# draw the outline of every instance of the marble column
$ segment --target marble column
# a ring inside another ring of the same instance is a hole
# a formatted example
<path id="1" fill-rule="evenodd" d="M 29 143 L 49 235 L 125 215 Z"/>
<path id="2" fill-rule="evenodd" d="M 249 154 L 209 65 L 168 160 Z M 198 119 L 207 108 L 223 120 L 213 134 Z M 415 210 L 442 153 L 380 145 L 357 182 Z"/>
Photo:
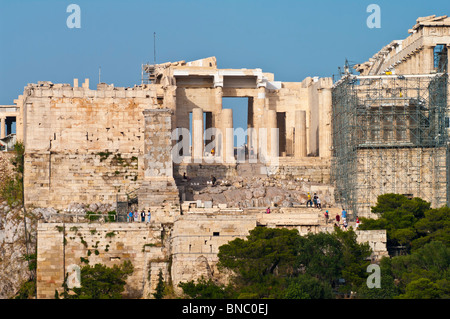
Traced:
<path id="1" fill-rule="evenodd" d="M 202 163 L 204 143 L 203 138 L 203 126 L 204 128 L 203 119 L 203 109 L 199 108 L 194 108 L 192 111 L 192 154 L 194 163 Z"/>
<path id="2" fill-rule="evenodd" d="M 322 88 L 320 91 L 321 96 L 321 100 L 319 118 L 319 156 L 323 158 L 331 158 L 332 134 L 332 121 L 331 116 L 332 110 L 332 92 L 331 88 Z"/>
<path id="3" fill-rule="evenodd" d="M 6 123 L 5 125 L 6 118 L 7 117 L 3 116 L 1 118 L 0 116 L 1 123 L 0 127 L 1 131 L 0 134 L 0 138 L 4 138 L 6 134 L 5 135 L 6 127 Z"/>
<path id="4" fill-rule="evenodd" d="M 277 157 L 279 156 L 279 138 L 277 128 L 277 114 L 275 110 L 268 110 L 267 113 L 267 137 L 268 153 L 270 158 Z"/>
<path id="5" fill-rule="evenodd" d="M 423 73 L 427 74 L 431 73 L 432 70 L 434 70 L 434 47 L 432 46 L 425 46 L 423 50 L 424 54 L 423 61 Z"/>
<path id="6" fill-rule="evenodd" d="M 261 149 L 260 135 L 259 129 L 265 127 L 264 123 L 265 111 L 265 103 L 266 91 L 265 87 L 262 86 L 257 88 L 257 94 L 253 100 L 253 116 L 252 121 L 255 135 L 253 135 L 251 140 L 256 153 L 261 155 Z"/>
<path id="7" fill-rule="evenodd" d="M 306 128 L 306 111 L 299 110 L 295 112 L 295 151 L 294 153 L 296 158 L 306 157 L 307 155 L 307 151 Z"/>
<path id="8" fill-rule="evenodd" d="M 223 109 L 221 115 L 222 113 L 221 119 L 222 127 L 221 125 L 222 139 L 222 158 L 225 163 L 234 163 L 234 146 L 233 123 L 233 113 L 232 109 Z"/>

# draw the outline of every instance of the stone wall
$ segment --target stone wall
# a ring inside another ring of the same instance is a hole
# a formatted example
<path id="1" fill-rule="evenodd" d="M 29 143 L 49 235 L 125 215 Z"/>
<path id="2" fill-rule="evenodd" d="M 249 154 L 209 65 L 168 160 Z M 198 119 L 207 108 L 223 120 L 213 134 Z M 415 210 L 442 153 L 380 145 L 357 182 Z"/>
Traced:
<path id="1" fill-rule="evenodd" d="M 133 191 L 139 187 L 139 181 L 144 171 L 139 171 L 138 154 L 127 154 L 99 152 L 88 154 L 58 153 L 53 154 L 33 153 L 28 153 L 25 158 L 25 198 L 27 206 L 31 205 L 37 207 L 53 207 L 59 209 L 64 209 L 71 203 L 116 203 L 116 197 Z"/>
<path id="2" fill-rule="evenodd" d="M 172 223 L 163 223 L 153 220 L 151 224 L 137 223 L 66 223 L 39 223 L 37 241 L 38 260 L 37 275 L 38 298 L 53 298 L 56 290 L 61 291 L 65 271 L 69 273 L 71 265 L 84 266 L 83 257 L 91 264 L 100 263 L 110 267 L 129 259 L 135 267 L 134 274 L 128 278 L 126 289 L 126 298 L 151 298 L 158 281 L 158 273 L 161 268 L 165 283 L 171 282 L 176 294 L 180 293 L 179 283 L 204 278 L 226 283 L 230 274 L 226 271 L 219 271 L 217 264 L 219 247 L 237 238 L 245 238 L 254 227 L 282 227 L 298 230 L 301 235 L 323 231 L 333 231 L 332 226 L 326 225 L 320 210 L 301 208 L 276 208 L 270 215 L 254 209 L 240 210 L 214 207 L 210 209 L 206 208 L 193 208 L 181 215 L 173 218 Z M 386 255 L 386 231 L 357 231 L 358 242 L 368 242 L 374 251 L 374 260 Z"/>
<path id="3" fill-rule="evenodd" d="M 432 207 L 440 207 L 446 205 L 447 201 L 447 182 L 449 178 L 446 163 L 448 156 L 446 148 L 415 148 L 393 149 L 370 149 L 358 150 L 357 157 L 357 178 L 355 179 L 358 213 L 362 216 L 375 217 L 370 212 L 370 207 L 376 204 L 378 196 L 387 193 L 392 193 L 403 194 L 415 197 L 419 197 L 431 203 Z"/>
<path id="4" fill-rule="evenodd" d="M 125 296 L 129 298 L 136 298 L 147 297 L 154 287 L 160 267 L 167 277 L 167 260 L 161 235 L 164 230 L 161 225 L 148 226 L 140 223 L 115 223 L 107 224 L 93 223 L 89 224 L 75 223 L 62 224 L 58 223 L 39 223 L 38 227 L 37 256 L 38 265 L 37 270 L 37 298 L 42 299 L 49 299 L 54 298 L 56 289 L 61 293 L 63 280 L 65 272 L 71 274 L 71 265 L 77 265 L 81 267 L 86 264 L 81 258 L 87 259 L 91 266 L 99 263 L 110 267 L 121 264 L 126 260 L 130 260 L 134 267 L 134 271 L 127 281 Z"/>
<path id="5" fill-rule="evenodd" d="M 53 84 L 49 82 L 39 82 L 38 85 L 30 84 L 26 87 L 23 99 L 25 124 L 25 200 L 27 206 L 33 206 L 63 208 L 70 202 L 80 202 L 87 203 L 115 201 L 116 195 L 136 189 L 143 173 L 144 127 L 143 110 L 153 107 L 157 104 L 157 97 L 160 92 L 159 86 L 127 88 L 116 88 L 112 85 L 99 84 L 96 90 L 92 90 L 85 84 L 81 87 L 64 84 Z"/>
<path id="6" fill-rule="evenodd" d="M 15 154 L 11 152 L 0 152 L 0 186 L 1 188 L 8 178 L 9 177 L 13 175 L 14 171 L 14 167 L 11 161 Z"/>

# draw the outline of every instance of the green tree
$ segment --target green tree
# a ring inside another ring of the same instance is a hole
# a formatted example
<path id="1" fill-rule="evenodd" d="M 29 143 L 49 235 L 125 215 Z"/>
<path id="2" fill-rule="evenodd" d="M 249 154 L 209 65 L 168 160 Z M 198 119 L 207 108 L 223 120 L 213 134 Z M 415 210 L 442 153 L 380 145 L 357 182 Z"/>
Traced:
<path id="1" fill-rule="evenodd" d="M 420 293 L 420 289 L 424 289 L 423 298 L 434 298 L 438 296 L 441 298 L 447 298 L 450 294 L 450 274 L 449 270 L 450 260 L 450 248 L 445 245 L 441 242 L 431 242 L 413 252 L 409 255 L 396 257 L 392 259 L 392 273 L 399 282 L 400 293 L 399 298 L 407 298 Z M 435 293 L 430 291 L 435 289 Z"/>
<path id="2" fill-rule="evenodd" d="M 449 246 L 450 242 L 450 207 L 443 207 L 438 209 L 432 209 L 425 212 L 424 218 L 420 219 L 414 226 L 419 236 L 419 237 L 413 240 L 411 244 L 413 251 L 424 246 L 426 244 L 432 241 L 441 241 L 444 245 Z"/>
<path id="3" fill-rule="evenodd" d="M 358 298 L 363 299 L 392 299 L 399 294 L 399 291 L 395 284 L 394 276 L 392 272 L 391 258 L 387 257 L 383 257 L 380 261 L 379 265 L 381 274 L 380 282 L 381 286 L 380 288 L 369 288 L 367 285 L 367 281 L 363 282 L 357 290 Z"/>
<path id="4" fill-rule="evenodd" d="M 212 279 L 206 280 L 202 278 L 197 281 L 197 282 L 193 281 L 185 282 L 181 282 L 178 286 L 182 288 L 184 294 L 193 299 L 228 299 L 233 297 L 233 291 L 231 286 L 218 285 L 211 280 Z"/>
<path id="5" fill-rule="evenodd" d="M 360 230 L 381 229 L 386 229 L 387 235 L 387 247 L 398 246 L 405 246 L 409 252 L 411 246 L 411 242 L 420 236 L 414 226 L 420 219 L 424 218 L 426 211 L 430 209 L 430 203 L 418 198 L 414 198 L 410 199 L 403 195 L 395 194 L 385 194 L 378 197 L 376 206 L 372 207 L 372 212 L 380 216 L 376 219 L 361 218 Z"/>
<path id="6" fill-rule="evenodd" d="M 94 266 L 86 265 L 81 268 L 81 288 L 72 288 L 73 294 L 71 294 L 67 289 L 64 293 L 64 298 L 71 299 L 121 299 L 128 276 L 132 274 L 135 269 L 130 261 L 126 261 L 121 265 L 115 265 L 111 268 L 101 264 L 95 264 Z"/>
<path id="7" fill-rule="evenodd" d="M 330 299 L 333 297 L 332 292 L 332 287 L 328 283 L 320 281 L 318 278 L 307 275 L 300 274 L 300 275 L 294 278 L 289 280 L 287 288 L 285 290 L 283 297 L 285 299 Z"/>
<path id="8" fill-rule="evenodd" d="M 17 142 L 14 147 L 15 156 L 10 160 L 14 167 L 15 174 L 7 179 L 4 184 L 0 191 L 0 196 L 7 201 L 9 206 L 13 206 L 19 204 L 23 204 L 23 183 L 24 161 L 24 146 L 22 142 Z"/>
<path id="9" fill-rule="evenodd" d="M 163 278 L 162 270 L 160 268 L 158 275 L 158 282 L 155 293 L 153 295 L 155 299 L 162 299 L 164 296 L 165 284 Z"/>
<path id="10" fill-rule="evenodd" d="M 420 278 L 409 283 L 406 287 L 405 294 L 400 295 L 397 299 L 440 299 L 443 292 L 440 286 L 427 278 Z"/>
<path id="11" fill-rule="evenodd" d="M 295 259 L 299 235 L 297 230 L 292 230 L 276 228 L 271 228 L 257 227 L 251 231 L 246 240 L 236 239 L 226 245 L 220 246 L 218 255 L 220 265 L 238 271 L 243 277 L 251 279 L 257 279 L 269 273 L 275 274 L 284 273 L 282 274 L 292 273 L 292 263 Z M 254 261 L 249 264 L 249 260 Z"/>
<path id="12" fill-rule="evenodd" d="M 343 292 L 355 291 L 366 281 L 367 275 L 367 268 L 370 263 L 369 259 L 372 253 L 372 250 L 367 242 L 361 244 L 357 242 L 357 236 L 351 227 L 348 231 L 343 231 L 336 226 L 334 236 L 342 243 L 342 254 L 343 266 L 341 271 L 341 275 L 345 282 L 346 283 L 339 288 Z"/>
<path id="13" fill-rule="evenodd" d="M 331 234 L 320 232 L 322 233 L 315 234 L 311 233 L 305 236 L 301 237 L 300 242 L 298 256 L 295 264 L 306 274 L 317 278 L 322 281 L 330 283 L 339 277 L 344 264 L 342 246 L 342 244 L 337 237 Z"/>

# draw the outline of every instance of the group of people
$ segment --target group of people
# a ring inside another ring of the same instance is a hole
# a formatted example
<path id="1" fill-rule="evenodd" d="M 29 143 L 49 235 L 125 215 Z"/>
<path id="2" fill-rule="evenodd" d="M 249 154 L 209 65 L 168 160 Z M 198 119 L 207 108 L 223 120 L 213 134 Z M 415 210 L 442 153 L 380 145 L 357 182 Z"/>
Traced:
<path id="1" fill-rule="evenodd" d="M 145 222 L 147 217 L 147 223 L 150 223 L 151 219 L 151 212 L 149 208 L 147 212 L 145 212 L 145 210 L 143 210 L 139 213 L 138 211 L 130 211 L 127 216 L 127 222 Z"/>
<path id="2" fill-rule="evenodd" d="M 317 195 L 317 193 L 314 193 L 314 195 L 312 198 L 311 195 L 308 191 L 308 198 L 307 200 L 306 207 L 309 207 L 309 204 L 311 207 L 320 208 L 321 208 L 321 203 L 320 199 Z"/>
<path id="3" fill-rule="evenodd" d="M 343 209 L 341 213 L 341 215 L 338 213 L 336 214 L 335 219 L 335 224 L 333 224 L 337 227 L 343 227 L 344 230 L 346 230 L 348 226 L 347 219 L 347 213 L 345 209 Z M 326 224 L 328 224 L 329 218 L 329 214 L 327 209 L 324 214 L 325 220 L 326 220 Z M 360 224 L 359 216 L 358 218 L 357 216 L 356 221 L 355 229 L 359 229 L 358 228 Z M 341 224 L 341 217 L 342 219 L 342 226 Z"/>

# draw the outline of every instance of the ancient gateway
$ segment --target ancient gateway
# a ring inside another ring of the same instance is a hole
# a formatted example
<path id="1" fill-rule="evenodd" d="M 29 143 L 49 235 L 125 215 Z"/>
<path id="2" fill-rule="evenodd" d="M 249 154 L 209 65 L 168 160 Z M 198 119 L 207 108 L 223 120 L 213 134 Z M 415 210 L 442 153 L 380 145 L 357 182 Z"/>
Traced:
<path id="1" fill-rule="evenodd" d="M 318 194 L 323 208 L 333 217 L 344 208 L 350 212 L 350 222 L 357 216 L 369 216 L 378 195 L 391 192 L 421 197 L 438 207 L 449 203 L 449 166 L 448 49 L 450 45 L 450 18 L 431 16 L 418 19 L 406 39 L 393 41 L 366 62 L 344 70 L 340 79 L 309 77 L 300 82 L 283 82 L 260 69 L 220 69 L 214 56 L 190 62 L 181 61 L 142 66 L 142 83 L 133 87 L 116 87 L 112 84 L 98 83 L 94 89 L 87 78 L 80 84 L 76 78 L 72 84 L 56 84 L 46 81 L 28 85 L 12 105 L 0 107 L 3 139 L 6 126 L 15 120 L 17 132 L 15 138 L 25 144 L 25 204 L 28 211 L 39 214 L 37 284 L 38 298 L 53 298 L 56 290 L 61 291 L 64 276 L 83 261 L 113 265 L 130 259 L 136 268 L 127 285 L 127 296 L 151 299 L 160 269 L 177 291 L 179 282 L 193 280 L 203 277 L 225 282 L 228 276 L 216 269 L 218 247 L 235 238 L 244 238 L 254 227 L 285 227 L 298 229 L 300 233 L 333 231 L 333 224 L 326 224 L 321 209 L 306 208 L 307 193 Z M 359 241 L 371 243 L 374 261 L 387 254 L 385 231 L 357 231 Z M 126 223 L 129 210 L 152 211 L 151 223 Z M 115 212 L 113 223 L 87 222 L 86 212 L 102 213 Z M 224 99 L 239 98 L 247 100 L 241 112 L 224 107 Z M 236 117 L 246 115 L 246 127 L 235 127 Z M 271 214 L 264 214 L 267 207 L 271 207 Z"/>

